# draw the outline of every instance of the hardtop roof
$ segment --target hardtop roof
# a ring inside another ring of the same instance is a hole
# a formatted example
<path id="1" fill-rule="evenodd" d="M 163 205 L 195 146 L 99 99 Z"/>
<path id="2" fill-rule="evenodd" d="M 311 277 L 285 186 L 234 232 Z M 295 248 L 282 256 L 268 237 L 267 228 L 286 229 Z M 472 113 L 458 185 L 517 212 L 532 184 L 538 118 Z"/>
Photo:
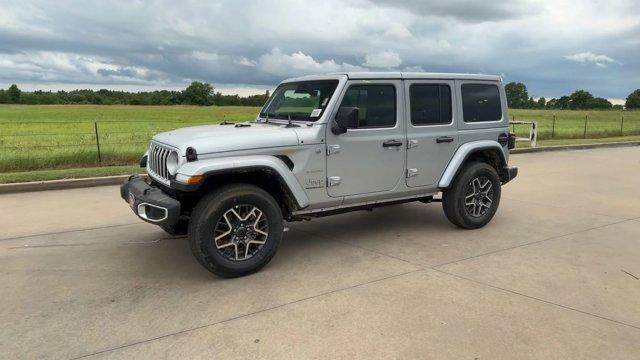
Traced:
<path id="1" fill-rule="evenodd" d="M 311 75 L 287 79 L 282 82 L 286 82 L 337 79 L 345 76 L 350 79 L 419 79 L 452 80 L 473 80 L 496 81 L 501 81 L 501 77 L 497 75 L 474 74 L 454 73 L 439 73 L 417 72 L 345 72 L 343 73 L 333 73 L 321 75 Z"/>

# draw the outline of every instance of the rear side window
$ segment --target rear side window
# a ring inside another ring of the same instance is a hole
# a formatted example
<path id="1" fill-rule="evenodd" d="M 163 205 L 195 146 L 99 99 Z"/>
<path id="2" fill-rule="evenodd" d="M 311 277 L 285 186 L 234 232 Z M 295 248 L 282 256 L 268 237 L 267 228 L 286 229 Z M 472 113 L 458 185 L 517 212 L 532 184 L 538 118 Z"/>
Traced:
<path id="1" fill-rule="evenodd" d="M 423 125 L 446 124 L 450 123 L 452 118 L 451 91 L 449 85 L 435 84 L 411 84 L 410 90 L 411 123 L 414 125 Z"/>
<path id="2" fill-rule="evenodd" d="M 349 87 L 341 103 L 341 107 L 357 107 L 359 110 L 358 128 L 366 128 L 393 127 L 396 123 L 396 95 L 395 86 L 391 85 L 354 85 Z"/>
<path id="3" fill-rule="evenodd" d="M 462 92 L 463 114 L 465 122 L 478 122 L 497 121 L 502 118 L 502 112 L 499 91 L 497 85 L 485 84 L 463 84 L 461 88 Z"/>

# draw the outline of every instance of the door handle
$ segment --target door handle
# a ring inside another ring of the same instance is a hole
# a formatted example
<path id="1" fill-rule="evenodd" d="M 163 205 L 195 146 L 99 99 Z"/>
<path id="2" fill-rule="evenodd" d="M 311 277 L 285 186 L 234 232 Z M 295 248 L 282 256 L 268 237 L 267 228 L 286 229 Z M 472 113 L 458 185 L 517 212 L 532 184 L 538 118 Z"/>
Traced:
<path id="1" fill-rule="evenodd" d="M 403 145 L 404 144 L 400 141 L 396 140 L 388 140 L 383 142 L 382 146 L 386 148 L 389 147 L 399 147 Z"/>
<path id="2" fill-rule="evenodd" d="M 452 137 L 446 136 L 442 136 L 437 138 L 436 137 L 436 142 L 439 143 L 449 143 L 454 141 L 454 138 Z"/>

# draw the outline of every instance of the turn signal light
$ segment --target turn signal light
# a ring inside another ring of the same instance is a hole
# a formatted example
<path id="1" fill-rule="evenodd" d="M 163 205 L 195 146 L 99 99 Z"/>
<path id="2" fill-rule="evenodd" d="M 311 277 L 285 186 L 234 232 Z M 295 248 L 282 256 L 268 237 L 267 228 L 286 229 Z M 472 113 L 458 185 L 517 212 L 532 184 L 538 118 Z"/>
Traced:
<path id="1" fill-rule="evenodd" d="M 203 175 L 197 175 L 195 176 L 191 176 L 187 177 L 186 182 L 186 184 L 191 185 L 195 185 L 199 184 L 203 181 L 204 177 Z"/>

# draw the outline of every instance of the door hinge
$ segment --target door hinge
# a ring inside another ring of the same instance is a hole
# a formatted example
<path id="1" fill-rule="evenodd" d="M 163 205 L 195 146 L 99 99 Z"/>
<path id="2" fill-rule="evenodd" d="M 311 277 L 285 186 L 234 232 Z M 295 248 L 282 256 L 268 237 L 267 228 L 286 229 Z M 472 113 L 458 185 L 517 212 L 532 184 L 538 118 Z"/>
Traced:
<path id="1" fill-rule="evenodd" d="M 414 177 L 418 175 L 418 169 L 416 168 L 409 168 L 408 170 L 407 168 L 406 178 L 409 178 Z"/>
<path id="2" fill-rule="evenodd" d="M 339 145 L 328 145 L 327 148 L 327 156 L 334 154 L 341 152 L 340 151 L 341 146 Z"/>
<path id="3" fill-rule="evenodd" d="M 407 143 L 407 149 L 410 149 L 418 146 L 418 140 L 414 139 L 410 139 Z"/>
<path id="4" fill-rule="evenodd" d="M 341 182 L 341 178 L 338 176 L 331 176 L 333 177 L 328 177 L 327 182 L 327 187 L 331 187 L 339 185 Z"/>

